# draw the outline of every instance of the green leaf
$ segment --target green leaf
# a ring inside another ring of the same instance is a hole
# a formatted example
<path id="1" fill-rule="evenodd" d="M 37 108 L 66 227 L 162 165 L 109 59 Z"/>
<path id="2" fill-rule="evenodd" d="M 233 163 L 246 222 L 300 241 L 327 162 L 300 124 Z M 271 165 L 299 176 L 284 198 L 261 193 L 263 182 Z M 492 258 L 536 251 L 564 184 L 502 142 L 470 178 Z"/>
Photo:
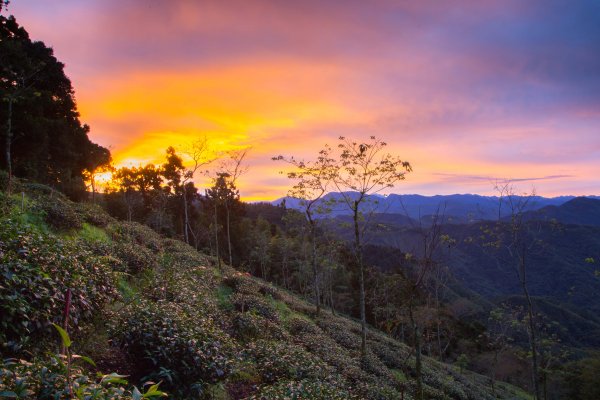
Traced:
<path id="1" fill-rule="evenodd" d="M 158 389 L 159 386 L 161 382 L 158 383 L 153 385 L 143 394 L 143 398 L 146 399 L 154 397 L 166 397 L 167 395 L 166 393 L 159 390 Z"/>
<path id="2" fill-rule="evenodd" d="M 70 348 L 72 342 L 68 334 L 63 328 L 58 325 L 53 323 L 52 325 L 54 326 L 60 335 L 62 340 L 63 345 L 67 348 Z"/>
<path id="3" fill-rule="evenodd" d="M 18 397 L 16 393 L 12 391 L 4 391 L 0 392 L 0 397 L 5 398 L 16 398 Z"/>
<path id="4" fill-rule="evenodd" d="M 128 376 L 126 375 L 120 375 L 116 373 L 112 373 L 110 374 L 104 375 L 101 380 L 104 383 L 111 383 L 126 384 L 128 383 L 127 379 L 122 379 Z"/>
<path id="5" fill-rule="evenodd" d="M 80 358 L 84 361 L 91 365 L 95 367 L 97 366 L 95 362 L 89 357 L 80 355 L 77 355 L 72 357 Z"/>

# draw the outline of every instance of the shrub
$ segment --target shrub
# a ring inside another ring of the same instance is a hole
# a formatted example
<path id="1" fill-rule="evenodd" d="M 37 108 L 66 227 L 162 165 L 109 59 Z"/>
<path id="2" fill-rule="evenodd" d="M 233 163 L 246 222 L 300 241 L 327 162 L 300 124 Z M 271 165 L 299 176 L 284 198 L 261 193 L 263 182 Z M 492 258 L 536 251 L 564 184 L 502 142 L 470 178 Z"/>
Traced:
<path id="1" fill-rule="evenodd" d="M 237 311 L 244 312 L 252 311 L 265 318 L 272 321 L 279 321 L 277 310 L 262 297 L 246 294 L 236 293 L 231 296 L 232 303 Z"/>
<path id="2" fill-rule="evenodd" d="M 122 262 L 126 267 L 126 272 L 133 274 L 135 274 L 147 269 L 151 269 L 157 267 L 156 257 L 147 248 L 131 243 L 115 243 L 113 250 L 115 256 L 122 261 Z"/>
<path id="3" fill-rule="evenodd" d="M 111 330 L 132 358 L 133 363 L 140 366 L 140 373 L 147 374 L 147 379 L 165 380 L 168 387 L 174 392 L 184 396 L 200 395 L 206 386 L 225 379 L 230 372 L 236 353 L 232 341 L 218 329 L 210 318 L 195 314 L 191 307 L 180 304 L 160 301 L 156 302 L 143 301 L 128 310 Z"/>
<path id="4" fill-rule="evenodd" d="M 269 296 L 274 299 L 279 301 L 282 297 L 277 289 L 267 284 L 260 284 L 259 287 L 259 293 L 260 293 L 265 296 Z"/>
<path id="5" fill-rule="evenodd" d="M 288 322 L 288 329 L 291 334 L 296 335 L 300 335 L 308 333 L 315 334 L 320 334 L 321 330 L 311 321 L 304 318 L 296 317 L 291 317 Z"/>
<path id="6" fill-rule="evenodd" d="M 359 397 L 353 395 L 346 390 L 340 388 L 334 385 L 325 382 L 306 380 L 301 381 L 284 381 L 271 386 L 266 386 L 261 389 L 258 394 L 254 395 L 249 399 L 260 400 L 275 400 L 284 399 L 307 400 L 335 400 L 358 399 Z"/>
<path id="7" fill-rule="evenodd" d="M 244 340 L 247 340 L 259 337 L 265 339 L 274 339 L 281 340 L 286 338 L 286 334 L 279 325 L 256 314 L 256 313 L 251 312 L 242 314 L 238 313 L 233 317 L 233 324 L 234 334 L 238 337 Z"/>
<path id="8" fill-rule="evenodd" d="M 115 241 L 130 243 L 137 245 L 142 246 L 155 253 L 161 251 L 163 248 L 163 241 L 162 237 L 150 228 L 136 222 L 117 222 L 109 225 L 108 230 Z"/>
<path id="9" fill-rule="evenodd" d="M 40 202 L 40 205 L 45 214 L 45 220 L 50 226 L 58 230 L 63 230 L 80 229 L 82 225 L 83 221 L 82 219 L 75 209 L 71 202 L 59 196 L 55 196 L 54 198 Z"/>
<path id="10" fill-rule="evenodd" d="M 98 227 L 107 227 L 111 223 L 115 222 L 114 218 L 108 215 L 100 206 L 96 204 L 86 203 L 76 203 L 75 205 L 76 209 L 82 217 L 84 221 Z"/>
<path id="11" fill-rule="evenodd" d="M 230 287 L 235 291 L 240 293 L 253 295 L 252 294 L 259 293 L 260 288 L 259 284 L 248 276 L 236 271 L 236 272 L 228 276 L 223 280 L 223 284 Z"/>
<path id="12" fill-rule="evenodd" d="M 71 318 L 73 326 L 77 326 L 80 322 L 91 319 L 93 315 L 99 313 L 110 300 L 117 299 L 116 278 L 111 269 L 104 259 L 93 254 L 81 243 L 61 239 L 52 234 L 42 232 L 27 224 L 11 218 L 0 220 L 0 276 L 2 280 L 0 287 L 0 309 L 2 316 L 0 324 L 0 341 L 5 347 L 3 351 L 14 352 L 23 347 L 43 347 L 45 337 L 44 333 L 52 321 L 59 321 L 63 313 L 65 295 L 68 289 L 72 291 Z"/>
<path id="13" fill-rule="evenodd" d="M 88 357 L 72 354 L 69 349 L 73 345 L 68 333 L 56 324 L 55 326 L 61 338 L 63 347 L 66 351 L 64 355 L 53 355 L 47 360 L 29 362 L 25 360 L 8 359 L 0 362 L 0 396 L 11 398 L 24 398 L 51 399 L 67 398 L 111 400 L 116 399 L 132 399 L 139 400 L 166 396 L 166 394 L 158 389 L 159 384 L 155 384 L 148 388 L 143 395 L 135 386 L 130 391 L 119 385 L 128 383 L 123 376 L 114 373 L 105 375 L 98 373 L 96 379 L 90 377 L 78 362 L 84 362 L 96 366 L 94 362 Z"/>
<path id="14" fill-rule="evenodd" d="M 334 370 L 319 358 L 308 352 L 301 346 L 278 341 L 268 341 L 262 340 L 248 345 L 247 352 L 256 363 L 257 367 L 265 382 L 274 382 L 283 379 L 301 380 L 307 378 L 326 380 L 333 376 Z"/>
<path id="15" fill-rule="evenodd" d="M 360 349 L 361 337 L 349 331 L 348 327 L 344 324 L 327 319 L 320 318 L 317 323 L 320 327 L 342 347 L 351 349 L 356 350 Z"/>
<path id="16" fill-rule="evenodd" d="M 0 395 L 8 397 L 21 398 L 49 399 L 69 398 L 69 393 L 66 376 L 67 372 L 65 365 L 57 356 L 53 356 L 47 361 L 38 361 L 28 362 L 24 360 L 7 359 L 0 363 Z M 133 399 L 131 391 L 120 385 L 127 382 L 112 376 L 104 376 L 97 380 L 89 376 L 79 367 L 72 367 L 71 378 L 73 391 L 83 398 L 106 399 Z"/>

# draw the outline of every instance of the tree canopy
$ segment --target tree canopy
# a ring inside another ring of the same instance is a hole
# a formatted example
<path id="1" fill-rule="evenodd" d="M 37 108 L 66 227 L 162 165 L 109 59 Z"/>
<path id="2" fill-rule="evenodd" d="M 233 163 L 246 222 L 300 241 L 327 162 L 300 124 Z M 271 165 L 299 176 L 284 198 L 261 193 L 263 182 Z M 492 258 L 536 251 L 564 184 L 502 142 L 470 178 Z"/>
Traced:
<path id="1" fill-rule="evenodd" d="M 0 95 L 2 102 L 0 109 L 0 121 L 2 121 L 2 167 L 10 171 L 16 176 L 47 184 L 59 189 L 73 197 L 80 195 L 85 189 L 82 176 L 84 171 L 92 171 L 98 167 L 110 162 L 110 154 L 109 150 L 92 142 L 88 136 L 89 126 L 81 123 L 76 106 L 74 91 L 71 82 L 64 72 L 64 65 L 55 58 L 53 50 L 40 41 L 32 41 L 25 29 L 20 27 L 13 16 L 8 17 L 0 16 Z"/>

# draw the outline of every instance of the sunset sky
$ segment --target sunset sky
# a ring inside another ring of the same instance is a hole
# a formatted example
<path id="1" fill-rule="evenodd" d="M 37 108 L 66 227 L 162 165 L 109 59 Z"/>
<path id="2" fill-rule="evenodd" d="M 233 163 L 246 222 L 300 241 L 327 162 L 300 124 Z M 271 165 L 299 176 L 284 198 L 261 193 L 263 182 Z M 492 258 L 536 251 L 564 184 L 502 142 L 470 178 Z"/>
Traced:
<path id="1" fill-rule="evenodd" d="M 250 171 L 239 183 L 245 200 L 273 199 L 286 194 L 289 183 L 271 157 L 281 154 L 311 159 L 325 143 L 334 143 L 339 135 L 358 138 L 376 135 L 389 142 L 389 149 L 412 163 L 414 170 L 393 192 L 429 194 L 470 193 L 491 194 L 494 179 L 513 178 L 526 191 L 534 185 L 539 195 L 600 195 L 600 1 L 525 1 L 521 0 L 427 1 L 313 1 L 73 0 L 12 0 L 8 9 L 35 39 L 51 45 L 73 83 L 82 120 L 91 126 L 91 139 L 111 149 L 116 165 L 162 162 L 167 145 L 182 148 L 204 134 L 222 149 L 250 146 Z"/>

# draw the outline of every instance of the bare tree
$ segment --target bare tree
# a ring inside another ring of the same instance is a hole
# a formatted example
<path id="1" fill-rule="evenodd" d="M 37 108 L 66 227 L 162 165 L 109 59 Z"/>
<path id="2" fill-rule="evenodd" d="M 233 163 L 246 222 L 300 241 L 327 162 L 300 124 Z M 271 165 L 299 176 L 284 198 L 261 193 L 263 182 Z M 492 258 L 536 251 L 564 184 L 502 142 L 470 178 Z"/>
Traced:
<path id="1" fill-rule="evenodd" d="M 419 226 L 418 231 L 420 239 L 419 248 L 419 256 L 415 263 L 416 269 L 410 274 L 406 274 L 409 279 L 408 314 L 410 323 L 412 327 L 414 339 L 416 382 L 416 393 L 415 398 L 418 400 L 424 399 L 422 372 L 422 347 L 421 338 L 422 334 L 420 325 L 415 317 L 416 301 L 420 290 L 423 289 L 430 276 L 439 266 L 436 259 L 436 254 L 444 241 L 445 237 L 442 232 L 442 224 L 444 217 L 439 208 L 432 217 L 431 225 L 426 229 L 423 225 L 422 218 L 419 218 Z"/>
<path id="2" fill-rule="evenodd" d="M 311 260 L 312 264 L 313 286 L 316 310 L 316 314 L 319 315 L 321 309 L 320 276 L 321 274 L 317 250 L 317 214 L 323 214 L 327 208 L 322 201 L 323 197 L 327 192 L 332 182 L 334 169 L 332 168 L 334 160 L 330 156 L 331 150 L 327 145 L 319 154 L 315 161 L 298 161 L 294 157 L 286 158 L 282 156 L 274 157 L 273 160 L 282 160 L 292 165 L 294 169 L 287 173 L 288 178 L 297 182 L 288 192 L 288 196 L 300 200 L 300 205 L 308 223 L 312 254 Z"/>
<path id="3" fill-rule="evenodd" d="M 354 230 L 354 238 L 353 251 L 358 272 L 359 282 L 359 300 L 361 324 L 361 353 L 364 358 L 366 354 L 366 322 L 364 265 L 363 260 L 363 238 L 365 230 L 361 228 L 360 223 L 363 217 L 363 206 L 367 203 L 370 196 L 391 188 L 398 182 L 405 179 L 405 174 L 412 170 L 409 163 L 392 154 L 385 152 L 387 144 L 373 135 L 366 143 L 360 143 L 341 136 L 338 144 L 339 158 L 335 161 L 332 181 L 341 196 L 341 203 L 351 210 Z M 368 224 L 363 222 L 364 229 Z"/>
<path id="4" fill-rule="evenodd" d="M 203 136 L 192 142 L 190 146 L 186 149 L 183 152 L 191 162 L 184 172 L 182 182 L 181 180 L 184 214 L 184 238 L 186 243 L 190 245 L 190 233 L 194 236 L 194 232 L 190 225 L 189 210 L 187 191 L 187 187 L 188 183 L 192 182 L 196 174 L 200 169 L 216 160 L 217 156 L 210 146 L 210 144 L 206 136 Z"/>
<path id="5" fill-rule="evenodd" d="M 501 261 L 512 267 L 519 282 L 523 295 L 526 301 L 528 334 L 531 358 L 532 382 L 536 399 L 542 399 L 539 377 L 539 354 L 537 340 L 535 315 L 533 303 L 529 291 L 527 271 L 530 257 L 538 243 L 534 236 L 533 224 L 525 220 L 525 212 L 529 207 L 532 200 L 535 195 L 535 190 L 520 196 L 516 195 L 516 190 L 510 180 L 496 183 L 495 189 L 499 195 L 499 216 L 503 215 L 500 210 L 503 205 L 508 208 L 506 218 L 498 221 L 495 239 L 491 246 L 507 255 Z"/>
<path id="6" fill-rule="evenodd" d="M 227 157 L 222 162 L 219 169 L 225 174 L 227 183 L 231 190 L 236 190 L 236 184 L 239 177 L 248 171 L 248 166 L 242 165 L 250 149 L 251 148 L 243 148 L 245 149 L 231 151 L 227 153 Z M 227 196 L 223 199 L 226 215 L 226 231 L 228 246 L 229 265 L 233 266 L 230 224 L 231 212 L 231 196 Z"/>

